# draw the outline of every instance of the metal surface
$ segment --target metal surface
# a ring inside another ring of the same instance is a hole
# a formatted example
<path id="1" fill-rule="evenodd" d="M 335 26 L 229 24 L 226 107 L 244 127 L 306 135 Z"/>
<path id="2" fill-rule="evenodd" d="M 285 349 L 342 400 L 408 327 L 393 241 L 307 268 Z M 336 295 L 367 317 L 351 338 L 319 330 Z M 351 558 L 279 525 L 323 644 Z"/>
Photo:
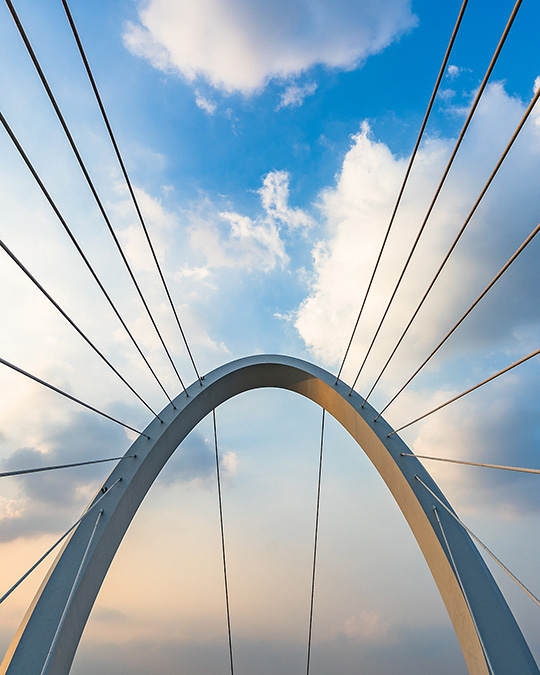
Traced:
<path id="1" fill-rule="evenodd" d="M 202 388 L 198 381 L 189 388 L 189 397 L 182 395 L 175 399 L 176 410 L 169 404 L 161 414 L 164 424 L 155 419 L 144 432 L 151 438 L 139 437 L 126 453 L 137 458 L 121 460 L 94 499 L 101 497 L 102 516 L 99 527 L 91 541 L 94 518 L 84 518 L 58 556 L 32 603 L 0 667 L 0 674 L 29 675 L 41 673 L 52 644 L 56 640 L 47 672 L 56 675 L 68 673 L 86 622 L 109 566 L 122 539 L 141 502 L 161 469 L 184 438 L 204 417 L 222 403 L 240 393 L 262 387 L 276 387 L 299 393 L 326 409 L 355 439 L 381 475 L 407 520 L 434 577 L 455 629 L 470 673 L 487 675 L 488 671 L 476 625 L 495 675 L 540 673 L 509 608 L 468 534 L 450 514 L 443 510 L 439 515 L 464 591 L 460 587 L 434 514 L 435 496 L 450 508 L 449 504 L 427 472 L 415 458 L 400 456 L 411 451 L 397 435 L 386 437 L 393 429 L 381 418 L 374 424 L 375 411 L 354 392 L 349 396 L 349 387 L 341 382 L 335 385 L 335 376 L 309 363 L 285 356 L 257 355 L 222 366 L 205 377 Z M 112 491 L 102 492 L 119 478 L 121 482 Z M 415 476 L 431 489 L 431 495 Z M 475 614 L 473 621 L 467 603 Z"/>

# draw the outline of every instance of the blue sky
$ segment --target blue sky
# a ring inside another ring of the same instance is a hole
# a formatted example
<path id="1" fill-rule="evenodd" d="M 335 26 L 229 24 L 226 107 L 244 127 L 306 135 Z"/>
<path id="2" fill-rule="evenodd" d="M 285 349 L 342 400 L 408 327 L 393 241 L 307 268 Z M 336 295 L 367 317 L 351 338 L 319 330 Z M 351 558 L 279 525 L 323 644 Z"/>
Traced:
<path id="1" fill-rule="evenodd" d="M 306 358 L 337 372 L 460 6 L 458 2 L 273 3 L 209 0 L 199 3 L 154 1 L 74 3 L 71 9 L 200 370 L 206 372 L 229 360 L 257 352 L 278 352 Z M 304 662 L 320 411 L 286 394 L 264 391 L 230 402 L 217 412 L 225 478 L 224 503 L 230 554 L 233 636 L 240 672 L 291 672 Z M 357 672 L 360 660 L 370 673 L 466 672 L 464 663 L 437 590 L 398 510 L 376 474 L 340 428 L 328 422 L 320 543 L 321 547 L 312 672 Z M 109 672 L 146 672 L 158 662 L 162 673 L 177 672 L 178 661 L 195 673 L 221 672 L 227 656 L 215 490 L 212 479 L 210 422 L 206 420 L 187 440 L 148 497 L 115 561 L 86 631 L 72 672 L 83 675 L 106 665 Z M 398 296 L 356 389 L 367 392 L 531 99 L 540 74 L 536 50 L 537 5 L 526 1 L 521 9 Z M 381 409 L 539 222 L 540 116 L 535 110 L 371 401 Z M 5 6 L 0 11 L 0 84 L 2 111 L 172 394 L 179 386 L 142 311 Z M 378 276 L 343 377 L 352 382 L 513 6 L 482 1 L 468 7 Z M 186 383 L 194 377 L 151 263 L 60 3 L 18 1 L 15 5 Z M 0 136 L 2 238 L 158 410 L 166 402 L 111 314 L 4 131 Z M 387 418 L 395 428 L 539 347 L 538 242 L 533 243 L 425 371 L 388 411 Z M 148 414 L 4 256 L 0 266 L 2 315 L 1 356 L 137 426 L 149 423 Z M 533 361 L 402 434 L 417 453 L 538 468 L 538 365 Z M 131 438 L 8 371 L 2 372 L 0 458 L 5 468 L 124 453 Z M 464 519 L 537 594 L 538 545 L 529 535 L 540 524 L 537 478 L 433 463 L 427 466 Z M 108 470 L 93 468 L 59 476 L 4 480 L 0 501 L 2 584 L 7 588 L 78 515 Z M 6 648 L 39 581 L 39 572 L 0 609 L 0 644 Z M 537 611 L 496 573 L 538 660 Z"/>

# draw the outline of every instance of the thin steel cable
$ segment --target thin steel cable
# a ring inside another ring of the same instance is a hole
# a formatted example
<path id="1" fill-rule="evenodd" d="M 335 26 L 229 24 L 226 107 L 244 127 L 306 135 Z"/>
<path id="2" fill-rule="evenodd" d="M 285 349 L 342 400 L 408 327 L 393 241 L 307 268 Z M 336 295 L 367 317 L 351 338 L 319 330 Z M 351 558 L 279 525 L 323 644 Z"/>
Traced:
<path id="1" fill-rule="evenodd" d="M 174 403 L 156 374 L 127 325 L 116 306 L 78 242 L 76 238 L 38 174 L 3 114 L 0 111 L 0 120 L 9 136 L 42 192 L 76 249 L 86 265 L 115 314 L 155 379 L 169 401 L 174 407 Z"/>
<path id="2" fill-rule="evenodd" d="M 88 404 L 66 392 L 28 372 L 6 360 L 0 357 L 0 363 L 6 366 L 65 397 L 94 412 L 144 437 L 149 438 L 146 434 L 127 424 Z"/>
<path id="3" fill-rule="evenodd" d="M 67 124 L 63 116 L 25 31 L 13 5 L 11 0 L 5 0 L 14 21 L 47 94 L 88 185 L 121 257 L 146 311 L 175 373 L 187 395 L 187 391 L 163 338 L 145 298 L 122 248 L 105 209 L 92 180 Z"/>
<path id="4" fill-rule="evenodd" d="M 472 621 L 487 665 L 491 675 L 493 675 L 493 669 L 482 638 L 468 597 L 464 587 L 450 547 L 436 507 L 434 505 L 433 510 L 438 524 L 451 562 L 452 567 L 464 599 L 467 605 L 470 616 Z"/>
<path id="5" fill-rule="evenodd" d="M 308 639 L 306 675 L 310 674 L 311 653 L 312 637 L 313 615 L 315 588 L 316 564 L 317 554 L 318 538 L 320 503 L 321 485 L 323 458 L 324 430 L 325 424 L 325 410 L 323 407 L 322 416 L 320 443 L 319 465 L 317 487 L 316 513 L 314 541 L 313 555 L 312 576 L 310 604 Z"/>
<path id="6" fill-rule="evenodd" d="M 531 233 L 522 244 L 481 293 L 462 316 L 417 369 L 413 374 L 379 413 L 376 419 L 390 406 L 399 395 L 410 383 L 448 339 L 494 285 L 537 235 L 540 230 L 540 223 Z"/>
<path id="7" fill-rule="evenodd" d="M 493 559 L 514 581 L 539 607 L 540 605 L 540 601 L 491 551 L 452 511 L 452 510 L 447 507 L 434 493 L 417 475 L 415 479 L 419 481 L 426 489 L 446 510 L 463 528 Z"/>
<path id="8" fill-rule="evenodd" d="M 374 268 L 358 314 L 354 327 L 336 378 L 335 385 L 337 383 L 342 371 L 355 335 L 362 314 L 384 250 L 403 194 L 429 117 L 436 98 L 437 93 L 449 59 L 468 1 L 464 0 L 462 5 L 437 78 L 415 145 L 390 219 Z"/>
<path id="9" fill-rule="evenodd" d="M 45 559 L 79 524 L 86 516 L 90 514 L 112 488 L 116 486 L 122 479 L 120 476 L 105 492 L 103 492 L 96 500 L 85 512 L 40 558 L 0 599 L 0 604 L 4 602 L 12 593 Z"/>
<path id="10" fill-rule="evenodd" d="M 111 126 L 94 77 L 88 61 L 78 32 L 76 27 L 68 4 L 66 0 L 61 0 L 74 37 L 92 88 L 107 130 L 116 155 L 133 203 L 153 258 L 178 327 L 197 377 L 202 386 L 202 379 L 198 371 L 190 348 L 167 284 L 138 202 Z"/>
<path id="11" fill-rule="evenodd" d="M 540 349 L 538 349 L 533 352 L 503 369 L 486 379 L 472 387 L 435 408 L 421 416 L 391 432 L 388 436 L 390 436 L 406 428 L 443 408 L 495 379 L 532 358 L 540 354 Z"/>
<path id="12" fill-rule="evenodd" d="M 363 408 L 381 378 L 409 329 L 447 262 L 475 212 L 516 139 L 536 104 L 540 95 L 540 87 L 539 87 L 499 160 L 461 228 L 442 262 L 424 294 L 412 316 L 387 360 L 380 373 L 366 397 L 362 406 Z"/>
<path id="13" fill-rule="evenodd" d="M 43 467 L 12 471 L 4 472 L 0 472 L 0 478 L 12 476 L 17 476 L 35 473 L 44 472 L 63 469 L 83 466 L 119 460 L 127 458 L 135 458 L 137 455 L 125 455 L 127 456 L 109 458 L 96 460 L 90 460 L 82 462 L 73 463 Z"/>
<path id="14" fill-rule="evenodd" d="M 506 39 L 522 1 L 523 0 L 517 0 L 507 24 L 481 84 L 478 90 L 472 105 L 446 167 L 415 240 L 381 319 L 377 329 L 354 381 L 349 394 L 351 394 L 367 360 L 384 322 L 419 241 L 438 198 L 463 139 L 478 105 Z"/>
<path id="15" fill-rule="evenodd" d="M 87 559 L 103 513 L 102 508 L 99 512 L 87 544 L 82 558 L 78 568 L 76 576 L 65 604 L 45 661 L 40 674 L 44 675 L 49 672 L 51 661 L 62 629 L 64 625 L 76 591 L 79 585 L 83 570 L 86 564 Z"/>
<path id="16" fill-rule="evenodd" d="M 400 453 L 401 456 L 410 457 L 415 457 L 419 459 L 424 459 L 471 466 L 483 467 L 517 472 L 521 472 L 535 474 L 540 474 L 540 469 L 534 469 L 519 467 L 515 467 L 503 465 L 498 465 L 487 463 L 479 463 L 461 460 L 420 455 L 416 455 L 411 453 Z"/>
<path id="17" fill-rule="evenodd" d="M 45 296 L 70 324 L 85 341 L 126 385 L 154 416 L 162 421 L 158 414 L 154 411 L 115 367 L 82 330 L 61 307 L 6 245 L 1 239 L 0 246 Z"/>
<path id="18" fill-rule="evenodd" d="M 228 636 L 228 640 L 230 664 L 230 669 L 231 675 L 234 675 L 233 654 L 230 615 L 230 609 L 226 560 L 226 554 L 223 515 L 221 486 L 218 449 L 217 430 L 215 408 L 212 412 L 215 453 L 216 465 L 217 485 L 219 508 L 222 554 L 224 581 Z"/>

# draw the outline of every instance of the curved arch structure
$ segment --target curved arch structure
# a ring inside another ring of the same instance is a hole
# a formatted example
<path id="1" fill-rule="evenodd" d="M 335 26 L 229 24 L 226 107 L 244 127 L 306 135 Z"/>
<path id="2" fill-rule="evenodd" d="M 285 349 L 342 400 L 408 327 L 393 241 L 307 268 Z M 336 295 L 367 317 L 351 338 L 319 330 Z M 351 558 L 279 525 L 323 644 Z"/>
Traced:
<path id="1" fill-rule="evenodd" d="M 202 387 L 198 381 L 188 389 L 189 396 L 181 395 L 160 414 L 164 422 L 152 421 L 145 431 L 149 438 L 139 437 L 125 455 L 137 456 L 121 459 L 87 509 L 88 516 L 81 521 L 59 554 L 27 612 L 0 668 L 0 673 L 12 675 L 68 674 L 86 622 L 104 578 L 120 543 L 141 502 L 161 469 L 184 438 L 209 413 L 231 397 L 254 388 L 275 387 L 296 392 L 312 400 L 333 415 L 361 446 L 389 488 L 410 526 L 436 582 L 456 631 L 470 674 L 523 675 L 540 672 L 504 599 L 468 534 L 443 508 L 437 511 L 451 552 L 450 556 L 434 512 L 435 500 L 417 479 L 416 475 L 448 506 L 448 502 L 424 468 L 415 458 L 403 458 L 399 453 L 410 451 L 397 434 L 387 437 L 392 428 L 381 418 L 374 424 L 375 411 L 354 392 L 349 396 L 349 387 L 321 368 L 297 359 L 283 356 L 261 355 L 242 359 L 220 367 L 205 377 Z M 99 499 L 99 509 L 91 506 Z"/>

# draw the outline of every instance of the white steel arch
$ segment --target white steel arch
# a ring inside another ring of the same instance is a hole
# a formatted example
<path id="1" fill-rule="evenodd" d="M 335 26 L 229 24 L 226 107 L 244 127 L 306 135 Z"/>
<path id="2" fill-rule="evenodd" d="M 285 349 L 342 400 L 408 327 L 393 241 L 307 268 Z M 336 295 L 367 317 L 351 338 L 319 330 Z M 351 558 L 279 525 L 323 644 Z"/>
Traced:
<path id="1" fill-rule="evenodd" d="M 427 472 L 416 458 L 402 458 L 400 452 L 411 452 L 397 434 L 387 437 L 392 429 L 381 417 L 374 423 L 375 411 L 354 392 L 349 396 L 349 387 L 319 367 L 291 357 L 271 355 L 257 355 L 229 363 L 208 374 L 201 385 L 197 381 L 188 389 L 189 397 L 182 394 L 160 414 L 163 423 L 153 420 L 142 435 L 135 441 L 126 454 L 136 458 L 122 458 L 87 508 L 100 498 L 100 504 L 74 531 L 53 564 L 27 612 L 0 667 L 0 675 L 63 675 L 69 672 L 80 638 L 99 590 L 121 540 L 144 497 L 163 466 L 184 438 L 205 416 L 222 403 L 240 393 L 260 387 L 275 387 L 297 392 L 325 408 L 357 441 L 387 485 L 407 520 L 434 577 L 453 624 L 470 673 L 504 675 L 540 673 L 517 624 L 489 571 L 467 533 L 443 508 L 438 511 L 452 555 L 448 554 L 433 508 L 438 504 L 415 476 L 419 477 L 445 504 L 449 504 Z M 96 518 L 100 509 L 102 514 L 96 527 Z"/>

